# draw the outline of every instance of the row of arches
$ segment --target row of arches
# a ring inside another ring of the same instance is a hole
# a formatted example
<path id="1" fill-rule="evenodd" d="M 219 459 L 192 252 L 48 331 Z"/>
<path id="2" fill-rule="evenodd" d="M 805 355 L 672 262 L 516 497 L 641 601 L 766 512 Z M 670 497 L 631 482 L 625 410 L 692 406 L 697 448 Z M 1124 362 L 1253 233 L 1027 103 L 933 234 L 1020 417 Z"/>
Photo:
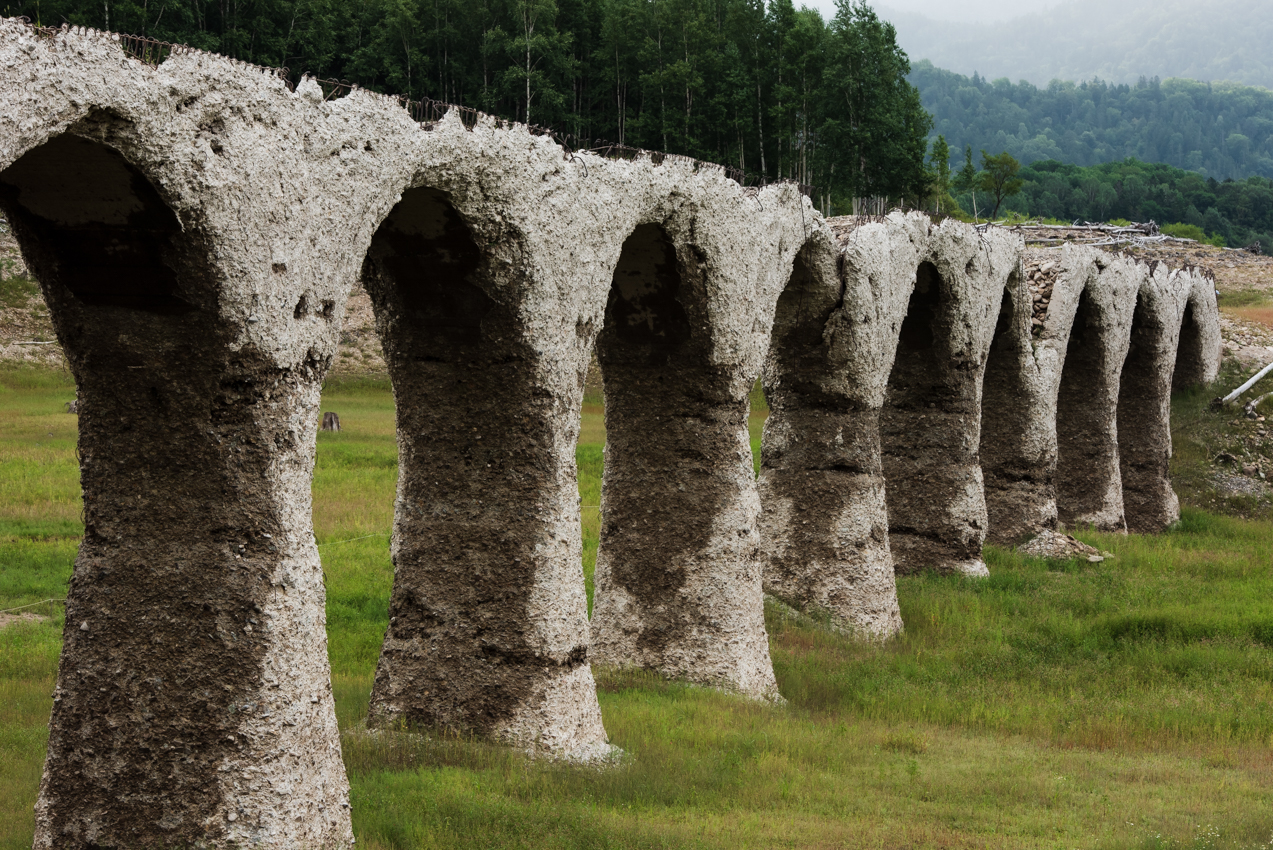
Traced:
<path id="1" fill-rule="evenodd" d="M 802 197 L 791 187 L 774 187 L 751 199 L 719 177 L 690 169 L 651 181 L 652 164 L 619 163 L 609 181 L 621 188 L 653 184 L 667 201 L 634 200 L 617 224 L 585 207 L 575 218 L 601 220 L 582 242 L 597 249 L 563 274 L 553 274 L 578 247 L 545 246 L 496 199 L 488 216 L 462 180 L 418 183 L 348 217 L 366 230 L 359 273 L 372 299 L 396 394 L 401 467 L 393 539 L 395 578 L 388 630 L 372 696 L 373 720 L 457 727 L 580 759 L 609 754 L 588 659 L 603 655 L 759 695 L 776 694 L 763 623 L 746 398 L 756 375 L 782 267 L 799 246 Z M 0 169 L 0 202 L 41 284 L 79 387 L 86 529 L 68 602 L 68 624 L 37 817 L 39 846 L 248 841 L 286 846 L 336 846 L 348 835 L 348 805 L 326 663 L 321 568 L 313 542 L 309 497 L 319 388 L 332 356 L 349 276 L 324 275 L 323 258 L 345 257 L 359 235 L 315 257 L 302 230 L 290 243 L 216 221 L 218 189 L 189 190 L 146 154 L 146 131 L 125 117 L 107 114 L 28 148 Z M 598 575 L 604 601 L 590 628 L 582 585 L 574 456 L 584 369 L 594 346 L 602 361 L 611 420 L 605 496 L 606 539 Z M 247 205 L 236 187 L 234 213 L 298 218 L 262 193 Z M 469 132 L 504 138 L 509 132 L 443 124 L 429 137 L 463 145 Z M 766 235 L 741 253 L 722 237 L 747 230 Z M 509 182 L 521 186 L 544 181 L 518 172 Z"/>
<path id="2" fill-rule="evenodd" d="M 1020 244 L 1012 236 L 909 216 L 828 228 L 792 187 L 769 187 L 754 196 L 691 165 L 565 160 L 560 149 L 525 132 L 447 119 L 423 133 L 368 96 L 328 103 L 267 88 L 280 84 L 177 55 L 163 66 L 169 82 L 132 100 L 40 125 L 13 109 L 0 119 L 48 128 L 0 157 L 0 202 L 42 287 L 81 394 L 81 450 L 86 528 L 68 599 L 67 628 L 37 818 L 37 845 L 57 847 L 197 843 L 335 846 L 349 840 L 348 802 L 327 670 L 321 565 L 313 541 L 309 491 L 321 381 L 333 355 L 347 287 L 360 275 L 372 299 L 397 402 L 400 470 L 392 546 L 395 568 L 390 620 L 372 693 L 372 719 L 457 727 L 585 759 L 607 750 L 589 664 L 635 665 L 760 697 L 777 695 L 763 622 L 762 586 L 799 605 L 829 607 L 852 629 L 881 636 L 899 629 L 893 568 L 981 571 L 980 543 L 995 521 L 981 457 L 996 457 L 996 470 L 1037 469 L 1026 433 L 1047 432 L 1047 406 L 1032 405 L 1024 422 L 986 416 L 985 371 L 1047 394 L 1048 348 L 1021 338 Z M 603 371 L 608 431 L 595 614 L 589 623 L 582 582 L 574 453 L 587 358 L 594 346 Z M 772 409 L 757 482 L 747 436 L 747 396 L 761 370 Z M 83 110 L 78 81 L 63 95 L 36 72 L 46 107 Z M 88 44 L 56 74 L 112 60 L 109 45 Z M 1070 263 L 1098 301 L 1105 272 L 1081 257 Z M 221 99 L 156 110 L 150 101 L 211 89 Z M 233 85 L 252 93 L 257 112 L 224 106 Z M 1031 484 L 1046 522 L 1047 469 Z M 124 85 L 96 97 L 131 98 Z"/>
<path id="3" fill-rule="evenodd" d="M 1158 532 L 1179 518 L 1178 502 L 1169 482 L 1171 387 L 1214 381 L 1219 359 L 1218 321 L 1212 284 L 1203 276 L 1073 247 L 1047 253 L 1059 269 L 1046 322 L 1034 329 L 1032 294 L 1022 275 L 1021 245 L 993 232 L 981 236 L 953 224 L 930 229 L 923 217 L 892 216 L 882 224 L 830 219 L 841 238 L 825 252 L 842 262 L 796 266 L 821 269 L 823 302 L 836 305 L 828 317 L 803 311 L 810 285 L 795 278 L 779 302 L 764 384 L 772 409 L 766 428 L 759 488 L 764 501 L 765 590 L 802 609 L 822 609 L 845 631 L 875 638 L 900 630 L 892 575 L 927 569 L 984 576 L 983 542 L 1014 546 L 1046 527 L 1089 525 L 1116 531 Z"/>

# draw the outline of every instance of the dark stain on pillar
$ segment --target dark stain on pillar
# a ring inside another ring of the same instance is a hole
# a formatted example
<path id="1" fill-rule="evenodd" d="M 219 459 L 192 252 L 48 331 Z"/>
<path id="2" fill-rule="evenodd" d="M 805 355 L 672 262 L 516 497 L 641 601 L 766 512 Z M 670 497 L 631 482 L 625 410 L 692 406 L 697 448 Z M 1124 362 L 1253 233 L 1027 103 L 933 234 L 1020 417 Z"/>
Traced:
<path id="1" fill-rule="evenodd" d="M 1056 476 L 1058 519 L 1069 526 L 1108 509 L 1106 501 L 1111 482 L 1119 480 L 1118 451 L 1113 429 L 1116 410 L 1111 401 L 1111 380 L 1118 381 L 1118 372 L 1109 366 L 1110 355 L 1100 312 L 1088 290 L 1083 289 L 1068 340 L 1058 393 L 1056 426 L 1057 430 L 1058 456 Z M 1121 517 L 1114 527 L 1122 527 Z"/>
<path id="2" fill-rule="evenodd" d="M 948 563 L 980 558 L 983 529 L 971 527 L 966 517 L 952 513 L 951 507 L 959 503 L 970 452 L 964 446 L 980 412 L 975 403 L 977 362 L 966 352 L 950 352 L 952 314 L 946 285 L 934 264 L 925 261 L 917 268 L 916 281 L 900 331 L 897 350 L 880 419 L 880 428 L 891 546 L 898 574 L 929 568 L 946 569 Z"/>
<path id="3" fill-rule="evenodd" d="M 1170 409 L 1171 372 L 1172 362 L 1166 339 L 1168 332 L 1156 310 L 1150 309 L 1143 294 L 1138 297 L 1133 315 L 1130 344 L 1120 378 L 1117 419 L 1118 453 L 1123 492 L 1124 512 L 1129 532 L 1159 533 L 1178 518 L 1178 504 L 1169 482 L 1169 466 L 1171 454 Z"/>
<path id="4" fill-rule="evenodd" d="M 554 670 L 587 663 L 586 645 L 558 653 L 544 653 L 535 647 L 527 605 L 540 557 L 536 545 L 552 531 L 546 525 L 545 487 L 559 475 L 552 445 L 555 400 L 536 386 L 534 354 L 524 340 L 510 286 L 497 287 L 484 254 L 446 194 L 430 188 L 409 189 L 375 235 L 364 269 L 364 282 L 374 304 L 396 398 L 400 472 L 395 519 L 395 575 L 388 627 L 372 693 L 372 719 L 396 718 L 414 724 L 494 732 L 525 703 Z"/>
<path id="5" fill-rule="evenodd" d="M 608 298 L 603 328 L 597 339 L 597 355 L 603 375 L 607 437 L 603 483 L 601 545 L 610 561 L 613 581 L 636 599 L 642 610 L 638 647 L 652 655 L 686 638 L 701 618 L 696 606 L 680 601 L 677 593 L 711 539 L 714 521 L 737 491 L 730 471 L 737 468 L 737 430 L 746 420 L 747 400 L 728 397 L 727 377 L 711 366 L 705 300 L 694 285 L 700 270 L 691 246 L 681 258 L 659 225 L 639 225 L 624 243 Z"/>
<path id="6" fill-rule="evenodd" d="M 1028 327 L 1031 312 L 1027 293 L 1015 272 L 1004 291 L 982 382 L 980 460 L 983 472 L 988 521 L 987 539 L 1000 545 L 1016 545 L 1039 531 L 1038 520 L 1043 513 L 1043 506 L 1051 500 L 1054 484 L 1051 465 L 1041 463 L 1038 447 L 1029 442 L 1032 395 L 1024 370 L 1035 363 Z M 1027 304 L 1017 304 L 1019 294 L 1027 294 Z"/>
<path id="7" fill-rule="evenodd" d="M 771 419 L 762 453 L 762 498 L 768 492 L 792 509 L 784 527 L 771 532 L 782 535 L 781 556 L 771 552 L 765 563 L 765 590 L 802 609 L 819 602 L 819 576 L 809 574 L 811 563 L 828 568 L 841 564 L 852 570 L 868 560 L 868 550 L 877 550 L 885 543 L 887 532 L 882 525 L 873 528 L 871 537 L 841 546 L 837 526 L 842 512 L 858 504 L 866 494 L 880 486 L 878 410 L 844 394 L 826 390 L 825 380 L 832 368 L 823 331 L 841 303 L 814 283 L 803 253 L 797 256 L 789 282 L 778 300 L 764 384 Z M 766 525 L 777 506 L 765 503 Z M 775 426 L 785 439 L 771 438 Z"/>
<path id="8" fill-rule="evenodd" d="M 272 495 L 261 483 L 283 450 L 298 448 L 276 406 L 318 377 L 265 368 L 250 350 L 228 354 L 229 331 L 194 305 L 209 302 L 216 285 L 203 245 L 180 230 L 176 217 L 138 170 L 110 147 L 65 135 L 23 156 L 0 175 L 0 203 L 43 290 L 76 380 L 79 397 L 79 440 L 85 528 L 71 580 L 41 799 L 47 806 L 53 845 L 66 848 L 196 846 L 226 827 L 207 819 L 223 809 L 221 765 L 252 746 L 246 733 L 257 705 L 269 627 L 259 617 L 281 554 L 273 541 L 282 533 Z"/>

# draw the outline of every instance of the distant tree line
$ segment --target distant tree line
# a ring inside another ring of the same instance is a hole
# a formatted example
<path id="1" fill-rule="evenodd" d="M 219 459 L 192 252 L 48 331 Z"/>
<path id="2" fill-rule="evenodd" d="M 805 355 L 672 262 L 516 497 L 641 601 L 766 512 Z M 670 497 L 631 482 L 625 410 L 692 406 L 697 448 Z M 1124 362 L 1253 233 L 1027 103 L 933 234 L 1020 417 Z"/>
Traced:
<path id="1" fill-rule="evenodd" d="M 1112 85 L 1096 80 L 1080 84 L 1055 81 L 1043 89 L 1026 82 L 1014 84 L 1005 79 L 990 81 L 975 74 L 969 77 L 936 68 L 928 60 L 915 63 L 909 78 L 920 91 L 924 106 L 934 117 L 933 134 L 942 134 L 956 155 L 966 147 L 1008 152 L 1025 164 L 1050 159 L 1087 166 L 1133 158 L 1149 162 L 1162 162 L 1220 180 L 1255 175 L 1273 179 L 1273 91 L 1230 83 L 1206 83 L 1181 79 L 1143 79 L 1134 85 Z"/>
<path id="2" fill-rule="evenodd" d="M 2 0 L 5 15 L 24 15 L 47 26 L 67 22 L 185 43 L 252 62 L 353 82 L 374 90 L 460 103 L 513 119 L 545 125 L 583 140 L 600 140 L 688 155 L 736 167 L 765 179 L 789 178 L 819 187 L 824 209 L 835 199 L 882 197 L 901 202 L 922 196 L 931 178 L 924 161 L 931 122 L 907 76 L 911 69 L 893 30 L 861 0 L 840 0 L 837 15 L 826 23 L 817 11 L 795 8 L 791 0 L 449 0 L 103 0 Z"/>
<path id="3" fill-rule="evenodd" d="M 1121 162 L 1085 167 L 1048 160 L 1025 166 L 1015 175 L 1022 180 L 1019 194 L 1003 199 L 1003 207 L 1023 214 L 1065 220 L 1103 221 L 1117 219 L 1193 226 L 1197 231 L 1175 230 L 1180 235 L 1219 237 L 1229 246 L 1245 247 L 1258 240 L 1264 253 L 1273 253 L 1273 180 L 1260 176 L 1220 181 L 1171 166 L 1128 159 Z M 971 194 L 966 192 L 957 196 L 964 208 L 971 211 Z M 979 202 L 984 210 L 988 196 L 979 195 Z"/>

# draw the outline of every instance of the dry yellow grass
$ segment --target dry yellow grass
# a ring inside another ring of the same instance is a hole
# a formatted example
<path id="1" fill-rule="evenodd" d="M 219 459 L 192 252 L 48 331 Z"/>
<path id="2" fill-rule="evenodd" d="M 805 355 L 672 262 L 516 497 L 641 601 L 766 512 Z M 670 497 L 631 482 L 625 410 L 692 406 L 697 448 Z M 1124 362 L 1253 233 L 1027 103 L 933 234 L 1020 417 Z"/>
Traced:
<path id="1" fill-rule="evenodd" d="M 1237 318 L 1245 321 L 1260 324 L 1273 330 L 1273 306 L 1245 306 L 1227 309 L 1226 311 Z"/>

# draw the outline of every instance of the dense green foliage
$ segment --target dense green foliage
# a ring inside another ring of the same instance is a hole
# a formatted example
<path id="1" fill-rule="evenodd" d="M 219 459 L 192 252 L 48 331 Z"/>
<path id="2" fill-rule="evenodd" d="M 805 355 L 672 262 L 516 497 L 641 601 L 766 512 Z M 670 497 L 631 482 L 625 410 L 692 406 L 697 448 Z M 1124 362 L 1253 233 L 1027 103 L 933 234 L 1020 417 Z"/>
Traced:
<path id="1" fill-rule="evenodd" d="M 1045 87 L 957 74 L 922 61 L 915 63 L 909 78 L 919 90 L 924 106 L 934 117 L 934 133 L 941 133 L 956 152 L 966 147 L 1008 152 L 1025 164 L 1052 159 L 1084 166 L 1134 158 L 1149 162 L 1162 162 L 1220 180 L 1255 175 L 1273 178 L 1273 91 L 1225 83 L 1210 84 L 1181 79 L 1143 79 L 1134 85 L 1111 85 L 1098 80 L 1079 84 L 1056 81 Z"/>
<path id="2" fill-rule="evenodd" d="M 1020 194 L 1003 202 L 1006 208 L 1030 215 L 1067 220 L 1103 221 L 1113 219 L 1194 225 L 1211 236 L 1220 235 L 1228 245 L 1242 247 L 1258 240 L 1267 252 L 1273 249 L 1273 180 L 1261 177 L 1221 182 L 1170 166 L 1129 159 L 1121 162 L 1083 167 L 1052 161 L 1037 162 L 1021 169 L 1019 177 L 1025 181 Z M 979 195 L 978 203 L 984 209 L 986 195 Z M 966 210 L 973 208 L 964 194 Z"/>
<path id="3" fill-rule="evenodd" d="M 1116 83 L 1134 83 L 1140 76 L 1215 81 L 1224 80 L 1273 89 L 1273 57 L 1267 47 L 1273 40 L 1273 5 L 1266 0 L 1131 0 L 1066 0 L 1041 9 L 1041 4 L 1016 4 L 1013 18 L 993 25 L 974 20 L 932 20 L 916 14 L 892 11 L 895 0 L 881 0 L 879 11 L 898 27 L 900 43 L 909 55 L 964 74 L 978 72 L 993 79 L 1003 77 L 1045 85 L 1052 80 L 1092 80 L 1095 76 Z M 948 2 L 941 17 L 950 17 L 967 6 Z"/>
<path id="4" fill-rule="evenodd" d="M 256 63 L 353 81 L 372 89 L 459 103 L 571 134 L 588 146 L 598 139 L 708 159 L 768 178 L 792 178 L 840 197 L 917 197 L 927 181 L 924 158 L 930 121 L 908 79 L 909 61 L 896 45 L 894 30 L 860 0 L 841 0 L 836 17 L 826 23 L 817 11 L 795 8 L 790 0 L 507 0 L 373 0 L 350 4 L 327 0 L 247 0 L 231 3 L 207 0 L 149 5 L 147 0 L 21 0 L 0 0 L 5 14 L 22 14 L 48 25 L 64 21 L 182 42 Z"/>

